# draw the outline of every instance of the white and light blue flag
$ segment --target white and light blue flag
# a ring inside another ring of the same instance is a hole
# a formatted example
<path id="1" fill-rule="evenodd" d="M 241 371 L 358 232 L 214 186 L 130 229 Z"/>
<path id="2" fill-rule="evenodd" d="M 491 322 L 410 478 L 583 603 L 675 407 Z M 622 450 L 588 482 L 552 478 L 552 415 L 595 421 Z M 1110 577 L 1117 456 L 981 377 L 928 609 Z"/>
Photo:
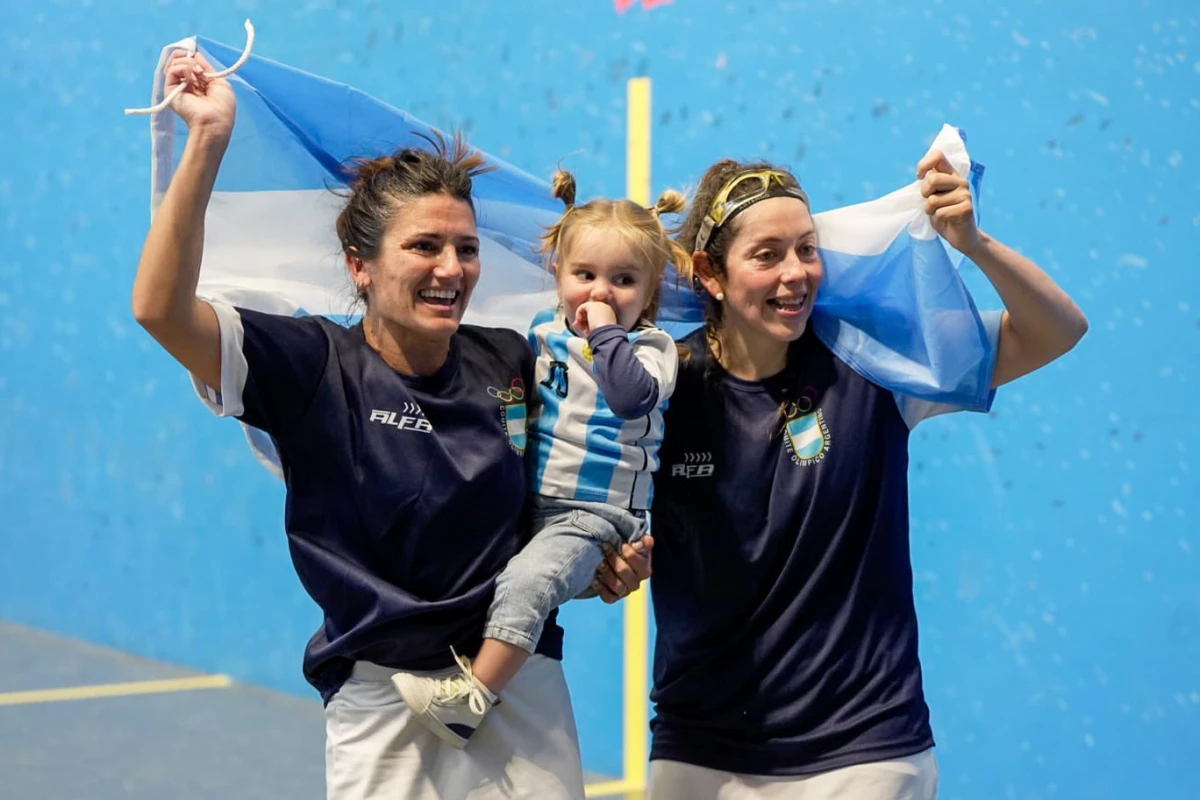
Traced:
<path id="1" fill-rule="evenodd" d="M 346 323 L 356 319 L 354 296 L 334 228 L 354 158 L 381 156 L 406 146 L 422 147 L 434 129 L 403 111 L 351 87 L 253 55 L 229 78 L 239 102 L 234 134 L 221 167 L 207 215 L 199 294 L 270 313 L 324 315 Z M 876 200 L 814 215 L 827 274 L 811 318 L 816 334 L 841 358 L 868 379 L 897 393 L 969 408 L 987 407 L 994 352 L 980 315 L 958 272 L 960 257 L 933 232 L 916 182 Z M 483 269 L 464 322 L 510 328 L 524 334 L 537 310 L 556 304 L 553 282 L 537 254 L 538 236 L 563 210 L 547 183 L 491 156 L 486 158 L 497 170 L 474 179 Z M 152 118 L 152 213 L 169 185 L 187 137 L 187 129 L 176 115 L 165 110 Z M 678 338 L 703 320 L 700 297 L 670 274 L 665 281 L 659 321 Z M 164 48 L 154 80 L 153 103 L 163 99 L 166 63 L 174 50 L 195 47 L 219 70 L 236 62 L 242 51 L 204 38 L 192 38 Z M 977 186 L 983 168 L 971 161 L 959 130 L 946 125 L 932 144 L 946 154 L 955 169 Z M 263 433 L 246 429 L 253 448 L 263 462 L 278 471 L 273 444 Z"/>

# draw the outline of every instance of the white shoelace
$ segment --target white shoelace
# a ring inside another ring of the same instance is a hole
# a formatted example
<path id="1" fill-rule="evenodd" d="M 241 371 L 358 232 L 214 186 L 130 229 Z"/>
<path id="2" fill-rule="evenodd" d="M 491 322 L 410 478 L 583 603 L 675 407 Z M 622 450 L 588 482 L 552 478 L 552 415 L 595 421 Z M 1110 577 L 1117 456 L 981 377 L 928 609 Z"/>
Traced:
<path id="1" fill-rule="evenodd" d="M 468 658 L 459 655 L 451 648 L 454 659 L 463 673 L 439 680 L 435 686 L 435 696 L 447 700 L 453 701 L 465 698 L 472 712 L 480 716 L 484 715 L 487 710 L 487 700 L 480 682 L 474 678 Z"/>
<path id="2" fill-rule="evenodd" d="M 234 73 L 244 64 L 251 54 L 255 35 L 255 31 L 251 22 L 248 18 L 244 24 L 247 34 L 247 41 L 242 53 L 236 62 L 228 68 L 217 72 L 204 72 L 204 79 L 211 80 L 228 77 Z M 127 115 L 149 115 L 157 113 L 167 108 L 176 97 L 183 92 L 187 85 L 185 80 L 170 91 L 158 104 L 145 108 L 130 108 L 123 111 Z M 192 46 L 188 48 L 188 56 L 195 55 L 194 39 Z"/>

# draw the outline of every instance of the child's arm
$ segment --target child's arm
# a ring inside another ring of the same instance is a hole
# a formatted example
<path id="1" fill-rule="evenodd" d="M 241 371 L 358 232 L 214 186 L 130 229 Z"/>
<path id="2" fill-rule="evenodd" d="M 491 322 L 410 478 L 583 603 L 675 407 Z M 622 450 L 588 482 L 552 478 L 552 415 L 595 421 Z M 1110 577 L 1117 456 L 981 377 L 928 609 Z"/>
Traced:
<path id="1" fill-rule="evenodd" d="M 621 325 L 604 325 L 591 331 L 588 337 L 588 343 L 593 355 L 599 387 L 609 407 L 622 419 L 635 419 L 648 414 L 673 392 L 678 363 L 678 356 L 672 340 L 664 331 L 654 329 L 640 333 L 635 343 L 630 341 L 626 332 Z"/>

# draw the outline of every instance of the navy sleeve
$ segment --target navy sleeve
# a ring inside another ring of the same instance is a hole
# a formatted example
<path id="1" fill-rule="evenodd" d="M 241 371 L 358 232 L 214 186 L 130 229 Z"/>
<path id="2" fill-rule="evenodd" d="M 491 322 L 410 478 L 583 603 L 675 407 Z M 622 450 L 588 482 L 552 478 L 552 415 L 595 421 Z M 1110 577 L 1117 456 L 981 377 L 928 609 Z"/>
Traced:
<path id="1" fill-rule="evenodd" d="M 288 317 L 238 308 L 243 335 L 241 351 L 246 363 L 246 378 L 241 398 L 243 409 L 240 420 L 275 436 L 284 434 L 299 421 L 307 410 L 325 373 L 329 356 L 330 341 L 316 317 Z"/>
<path id="2" fill-rule="evenodd" d="M 657 405 L 659 398 L 659 384 L 635 354 L 626 332 L 620 325 L 604 325 L 592 331 L 588 338 L 588 343 L 593 353 L 598 383 L 608 405 L 619 418 L 634 419 L 647 415 Z"/>

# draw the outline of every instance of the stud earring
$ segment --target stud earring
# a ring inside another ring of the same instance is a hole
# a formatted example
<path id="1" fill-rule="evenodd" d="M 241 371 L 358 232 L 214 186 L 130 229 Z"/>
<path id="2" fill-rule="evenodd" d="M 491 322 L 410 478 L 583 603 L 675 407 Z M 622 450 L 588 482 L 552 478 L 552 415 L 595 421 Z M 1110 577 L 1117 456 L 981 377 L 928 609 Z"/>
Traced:
<path id="1" fill-rule="evenodd" d="M 724 301 L 725 297 L 725 296 L 723 292 L 718 292 L 715 296 L 716 301 L 720 302 Z"/>

